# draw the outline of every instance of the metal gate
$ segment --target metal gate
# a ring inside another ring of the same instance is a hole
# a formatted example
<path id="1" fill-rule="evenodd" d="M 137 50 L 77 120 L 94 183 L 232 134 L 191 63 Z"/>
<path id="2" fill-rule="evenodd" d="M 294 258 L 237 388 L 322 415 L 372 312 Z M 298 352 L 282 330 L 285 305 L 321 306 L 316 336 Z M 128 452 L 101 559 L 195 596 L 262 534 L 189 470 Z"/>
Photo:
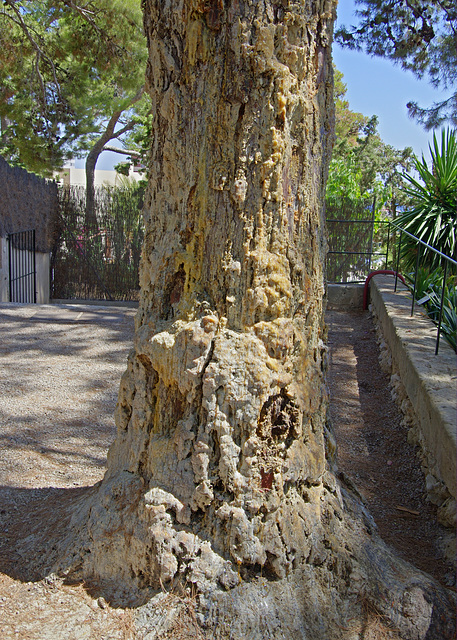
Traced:
<path id="1" fill-rule="evenodd" d="M 36 263 L 35 240 L 35 230 L 28 230 L 11 234 L 8 234 L 8 253 L 9 275 L 9 298 L 10 302 L 24 303 L 36 303 Z"/>

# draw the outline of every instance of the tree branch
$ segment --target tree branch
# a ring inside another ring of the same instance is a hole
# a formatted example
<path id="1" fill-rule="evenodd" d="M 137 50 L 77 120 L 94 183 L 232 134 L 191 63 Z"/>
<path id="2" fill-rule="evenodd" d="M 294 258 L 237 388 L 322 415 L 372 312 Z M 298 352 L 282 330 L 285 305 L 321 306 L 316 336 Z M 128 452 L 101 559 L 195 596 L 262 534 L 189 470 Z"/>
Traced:
<path id="1" fill-rule="evenodd" d="M 77 13 L 93 26 L 96 31 L 100 31 L 100 29 L 96 23 L 92 16 L 96 16 L 95 11 L 91 11 L 88 9 L 81 7 L 75 3 L 71 0 L 64 0 L 63 4 L 68 7 L 72 9 Z"/>
<path id="2" fill-rule="evenodd" d="M 42 101 L 44 113 L 46 114 L 46 95 L 45 84 L 39 68 L 39 63 L 41 56 L 47 61 L 51 68 L 58 96 L 61 97 L 60 90 L 60 85 L 57 79 L 55 65 L 51 59 L 42 49 L 33 37 L 19 10 L 17 8 L 12 0 L 4 0 L 4 4 L 10 7 L 17 17 L 17 20 L 3 11 L 3 15 L 19 26 L 31 44 L 37 55 L 35 64 L 35 68 L 41 88 L 43 101 Z"/>
<path id="3" fill-rule="evenodd" d="M 89 153 L 88 157 L 94 155 L 98 156 L 103 148 L 109 141 L 117 138 L 127 131 L 132 129 L 135 123 L 131 122 L 124 126 L 119 132 L 115 132 L 115 128 L 118 123 L 122 113 L 126 109 L 120 109 L 112 114 L 105 129 L 105 130 L 95 143 L 92 149 Z M 129 108 L 139 101 L 144 92 L 144 85 L 137 92 L 130 102 L 127 108 Z"/>
<path id="4" fill-rule="evenodd" d="M 111 139 L 117 139 L 125 133 L 133 128 L 135 124 L 133 121 L 129 121 L 119 130 L 117 132 L 113 132 Z M 140 100 L 144 92 L 144 87 L 142 85 L 135 95 L 127 108 L 130 108 Z"/>
<path id="5" fill-rule="evenodd" d="M 103 151 L 109 151 L 129 156 L 133 156 L 137 158 L 141 158 L 141 153 L 135 150 L 131 149 L 126 149 L 115 147 L 110 145 L 106 145 L 103 147 Z"/>
<path id="6" fill-rule="evenodd" d="M 135 123 L 131 121 L 124 126 L 124 127 L 113 133 L 111 140 L 112 139 L 117 139 L 121 137 L 122 135 L 128 131 L 132 130 L 135 124 Z"/>
<path id="7" fill-rule="evenodd" d="M 87 9 L 86 7 L 82 7 L 72 0 L 63 0 L 63 4 L 74 11 L 76 13 L 84 20 L 99 34 L 109 47 L 119 55 L 120 54 L 125 55 L 125 49 L 116 43 L 106 30 L 100 28 L 95 18 L 97 15 L 96 11 Z M 133 24 L 138 27 L 135 22 L 130 22 L 131 26 Z"/>

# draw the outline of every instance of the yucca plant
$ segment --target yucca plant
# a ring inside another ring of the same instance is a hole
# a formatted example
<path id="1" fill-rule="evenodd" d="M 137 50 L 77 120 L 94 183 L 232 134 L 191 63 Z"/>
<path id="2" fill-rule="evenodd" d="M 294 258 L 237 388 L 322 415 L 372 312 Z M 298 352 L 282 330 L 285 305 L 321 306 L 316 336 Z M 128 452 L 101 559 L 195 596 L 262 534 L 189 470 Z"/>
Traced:
<path id="1" fill-rule="evenodd" d="M 435 269 L 434 271 L 430 271 L 427 267 L 419 266 L 416 277 L 415 272 L 405 273 L 405 277 L 407 284 L 412 293 L 414 286 L 415 281 L 415 296 L 416 300 L 420 300 L 425 296 L 429 295 L 432 290 L 436 290 L 441 287 L 443 280 L 443 270 L 440 268 Z"/>
<path id="2" fill-rule="evenodd" d="M 418 179 L 408 174 L 403 175 L 408 184 L 403 189 L 411 201 L 411 207 L 396 219 L 396 223 L 402 228 L 443 253 L 455 259 L 456 251 L 456 235 L 455 231 L 457 210 L 457 148 L 456 131 L 442 130 L 440 146 L 435 133 L 433 137 L 433 145 L 429 145 L 431 160 L 430 169 L 423 155 L 421 160 L 414 156 L 414 165 L 418 175 Z M 402 263 L 405 270 L 413 268 L 416 262 L 418 244 L 404 233 L 402 239 Z M 432 270 L 443 264 L 439 255 L 421 246 L 420 263 Z"/>
<path id="3" fill-rule="evenodd" d="M 431 272 L 425 267 L 419 266 L 416 277 L 414 272 L 405 275 L 407 284 L 412 293 L 415 281 L 415 299 L 423 304 L 425 310 L 432 321 L 438 324 L 439 320 L 444 274 L 443 268 L 438 268 Z M 455 274 L 447 277 L 444 286 L 443 309 L 441 323 L 441 333 L 447 340 L 454 350 L 456 350 L 457 308 L 457 296 L 456 279 Z"/>
<path id="4" fill-rule="evenodd" d="M 441 322 L 441 333 L 446 339 L 455 351 L 457 351 L 457 289 L 455 285 L 455 277 L 452 281 L 448 281 L 445 286 L 444 301 Z M 431 318 L 438 323 L 441 298 L 441 290 L 433 288 L 430 294 L 430 298 L 427 304 L 428 312 Z"/>

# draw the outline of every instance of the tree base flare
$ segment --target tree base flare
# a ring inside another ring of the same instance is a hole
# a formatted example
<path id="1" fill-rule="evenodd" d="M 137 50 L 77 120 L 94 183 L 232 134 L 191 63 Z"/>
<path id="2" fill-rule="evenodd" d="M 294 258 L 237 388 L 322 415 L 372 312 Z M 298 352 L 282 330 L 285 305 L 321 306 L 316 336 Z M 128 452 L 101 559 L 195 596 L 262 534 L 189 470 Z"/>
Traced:
<path id="1" fill-rule="evenodd" d="M 111 605 L 135 607 L 137 630 L 148 638 L 186 638 L 182 624 L 195 638 L 240 639 L 278 639 L 288 637 L 306 640 L 353 640 L 387 638 L 402 640 L 452 640 L 455 636 L 455 594 L 441 587 L 431 578 L 397 557 L 379 538 L 374 522 L 351 490 L 334 479 L 332 488 L 322 485 L 316 495 L 321 517 L 319 527 L 314 526 L 307 557 L 303 554 L 291 563 L 291 570 L 282 579 L 258 565 L 240 566 L 215 552 L 208 541 L 190 532 L 188 526 L 180 524 L 176 517 L 176 502 L 171 504 L 170 494 L 156 492 L 153 499 L 165 508 L 150 512 L 151 492 L 145 492 L 143 482 L 125 473 L 102 484 L 97 491 L 81 504 L 68 529 L 73 534 L 59 544 L 62 559 L 53 568 L 72 582 L 90 578 Z M 335 511 L 335 501 L 342 504 L 339 515 L 329 519 L 328 512 Z M 149 565 L 140 563 L 147 557 Z M 328 471 L 326 478 L 334 478 Z"/>

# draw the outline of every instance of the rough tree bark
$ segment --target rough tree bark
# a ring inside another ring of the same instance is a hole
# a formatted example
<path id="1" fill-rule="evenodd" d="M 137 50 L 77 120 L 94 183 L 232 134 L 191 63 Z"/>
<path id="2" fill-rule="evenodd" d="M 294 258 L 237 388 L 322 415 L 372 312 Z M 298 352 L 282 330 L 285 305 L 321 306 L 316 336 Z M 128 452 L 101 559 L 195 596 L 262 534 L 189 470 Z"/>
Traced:
<path id="1" fill-rule="evenodd" d="M 233 0 L 144 0 L 145 22 L 149 48 L 148 79 L 155 114 L 151 175 L 145 212 L 146 234 L 141 272 L 141 301 L 136 323 L 135 345 L 122 381 L 116 415 L 118 436 L 110 451 L 106 476 L 91 498 L 76 509 L 70 529 L 80 536 L 79 549 L 66 554 L 64 565 L 75 576 L 96 576 L 119 602 L 144 602 L 158 590 L 194 587 L 198 592 L 199 621 L 214 638 L 306 638 L 312 640 L 363 637 L 373 608 L 394 623 L 399 638 L 452 638 L 451 598 L 427 577 L 396 558 L 378 538 L 372 520 L 354 494 L 337 480 L 333 466 L 335 443 L 326 425 L 325 354 L 323 312 L 325 242 L 324 238 L 323 195 L 333 127 L 331 44 L 334 6 L 330 0 L 275 1 Z"/>

